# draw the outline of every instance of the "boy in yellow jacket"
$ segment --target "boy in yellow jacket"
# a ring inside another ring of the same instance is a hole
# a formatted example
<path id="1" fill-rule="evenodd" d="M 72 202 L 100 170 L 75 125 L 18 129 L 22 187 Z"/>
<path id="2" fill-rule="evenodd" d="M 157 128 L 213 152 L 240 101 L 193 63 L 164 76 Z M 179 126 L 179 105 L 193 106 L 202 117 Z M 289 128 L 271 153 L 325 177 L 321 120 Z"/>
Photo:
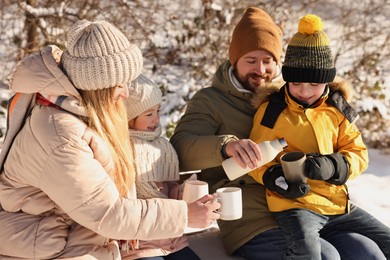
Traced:
<path id="1" fill-rule="evenodd" d="M 349 203 L 347 188 L 345 184 L 348 179 L 358 177 L 368 166 L 368 153 L 359 131 L 354 124 L 357 114 L 347 102 L 350 90 L 346 83 L 335 79 L 336 71 L 328 37 L 322 29 L 323 25 L 321 19 L 314 15 L 307 15 L 300 19 L 298 32 L 293 36 L 288 46 L 282 72 L 286 84 L 277 92 L 270 95 L 267 101 L 263 100 L 255 116 L 250 138 L 257 143 L 283 137 L 289 145 L 284 152 L 301 151 L 306 154 L 305 169 L 304 174 L 308 179 L 307 183 L 289 183 L 285 180 L 283 170 L 280 164 L 280 155 L 274 161 L 251 172 L 251 176 L 266 187 L 268 208 L 273 213 L 284 233 L 287 241 L 286 259 L 321 259 L 320 235 L 332 243 L 331 238 L 327 239 L 327 235 L 338 230 L 354 232 L 372 239 L 380 248 L 388 260 L 390 256 L 390 229 L 361 209 Z M 287 182 L 280 186 L 280 180 Z M 384 258 L 384 255 L 374 257 Z"/>

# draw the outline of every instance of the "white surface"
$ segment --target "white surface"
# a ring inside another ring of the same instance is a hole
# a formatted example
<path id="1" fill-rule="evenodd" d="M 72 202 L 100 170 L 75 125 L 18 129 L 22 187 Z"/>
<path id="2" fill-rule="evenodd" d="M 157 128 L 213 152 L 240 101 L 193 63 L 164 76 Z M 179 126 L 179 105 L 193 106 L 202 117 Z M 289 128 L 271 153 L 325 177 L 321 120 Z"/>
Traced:
<path id="1" fill-rule="evenodd" d="M 386 154 L 374 149 L 369 149 L 369 157 L 370 161 L 368 169 L 360 176 L 353 180 L 347 182 L 349 189 L 351 201 L 352 201 L 357 205 L 364 209 L 390 227 L 390 158 L 390 154 Z"/>

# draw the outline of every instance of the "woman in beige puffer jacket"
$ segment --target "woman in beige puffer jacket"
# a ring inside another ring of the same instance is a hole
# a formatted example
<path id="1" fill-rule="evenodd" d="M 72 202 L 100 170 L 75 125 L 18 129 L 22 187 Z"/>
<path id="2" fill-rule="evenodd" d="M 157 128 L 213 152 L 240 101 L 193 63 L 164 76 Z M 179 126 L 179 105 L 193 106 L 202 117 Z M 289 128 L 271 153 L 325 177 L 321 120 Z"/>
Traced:
<path id="1" fill-rule="evenodd" d="M 205 227 L 219 216 L 213 212 L 220 204 L 205 202 L 214 199 L 210 196 L 188 206 L 182 201 L 157 199 L 135 200 L 135 189 L 125 189 L 134 186 L 134 180 L 130 144 L 128 140 L 127 122 L 121 97 L 128 95 L 126 84 L 140 74 L 142 67 L 142 55 L 137 46 L 131 45 L 123 34 L 108 22 L 89 22 L 84 19 L 71 28 L 68 37 L 68 50 L 62 54 L 56 46 L 48 46 L 40 52 L 24 59 L 16 68 L 11 81 L 11 89 L 17 93 L 10 105 L 8 130 L 0 158 L 0 203 L 2 208 L 0 212 L 0 259 L 121 259 L 115 239 L 158 239 L 181 236 L 186 226 Z M 59 59 L 63 69 L 58 66 Z"/>

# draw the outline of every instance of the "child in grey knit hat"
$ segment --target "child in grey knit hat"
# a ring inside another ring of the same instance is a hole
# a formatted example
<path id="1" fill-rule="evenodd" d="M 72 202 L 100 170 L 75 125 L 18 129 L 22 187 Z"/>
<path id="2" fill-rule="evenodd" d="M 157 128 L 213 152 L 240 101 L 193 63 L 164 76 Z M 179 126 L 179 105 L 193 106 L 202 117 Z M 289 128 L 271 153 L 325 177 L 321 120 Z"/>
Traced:
<path id="1" fill-rule="evenodd" d="M 161 135 L 162 131 L 160 120 L 160 109 L 162 98 L 162 94 L 156 83 L 141 74 L 138 78 L 130 83 L 128 87 L 129 91 L 129 97 L 125 100 L 129 130 L 130 138 L 134 147 L 133 146 L 136 175 L 136 179 L 137 197 L 141 199 L 163 198 L 180 199 L 179 169 L 178 158 L 174 149 L 167 139 Z M 149 241 L 138 241 L 136 246 L 128 243 L 122 244 L 122 255 L 123 259 L 141 259 L 146 257 L 161 256 L 169 254 L 175 254 L 175 258 L 180 259 L 201 259 L 188 246 L 187 238 L 184 235 L 177 238 Z"/>

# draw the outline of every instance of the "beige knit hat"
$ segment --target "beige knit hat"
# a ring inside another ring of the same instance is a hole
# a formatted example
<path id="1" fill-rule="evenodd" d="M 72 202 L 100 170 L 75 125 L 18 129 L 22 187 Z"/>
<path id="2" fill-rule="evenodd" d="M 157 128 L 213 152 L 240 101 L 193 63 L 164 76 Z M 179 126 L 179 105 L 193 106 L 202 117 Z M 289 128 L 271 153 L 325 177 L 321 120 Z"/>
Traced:
<path id="1" fill-rule="evenodd" d="M 68 34 L 67 45 L 67 49 L 63 54 L 61 60 L 61 64 L 66 74 L 77 89 L 88 90 L 96 90 L 108 88 L 116 86 L 120 84 L 124 85 L 133 80 L 140 74 L 143 66 L 143 59 L 141 51 L 137 46 L 130 43 L 124 34 L 111 24 L 105 21 L 100 21 L 92 22 L 85 20 L 81 20 L 71 27 Z"/>
<path id="2" fill-rule="evenodd" d="M 141 74 L 137 79 L 129 83 L 128 87 L 129 91 L 129 97 L 125 100 L 127 115 L 128 120 L 135 118 L 148 109 L 162 102 L 162 94 L 159 88 L 156 83 L 149 79 L 145 76 Z"/>
<path id="3" fill-rule="evenodd" d="M 257 7 L 249 7 L 246 11 L 241 19 L 234 29 L 229 49 L 229 57 L 230 63 L 234 66 L 239 58 L 252 51 L 259 50 L 264 50 L 270 52 L 278 64 L 279 64 L 282 51 L 282 31 L 273 21 L 269 14 Z"/>

